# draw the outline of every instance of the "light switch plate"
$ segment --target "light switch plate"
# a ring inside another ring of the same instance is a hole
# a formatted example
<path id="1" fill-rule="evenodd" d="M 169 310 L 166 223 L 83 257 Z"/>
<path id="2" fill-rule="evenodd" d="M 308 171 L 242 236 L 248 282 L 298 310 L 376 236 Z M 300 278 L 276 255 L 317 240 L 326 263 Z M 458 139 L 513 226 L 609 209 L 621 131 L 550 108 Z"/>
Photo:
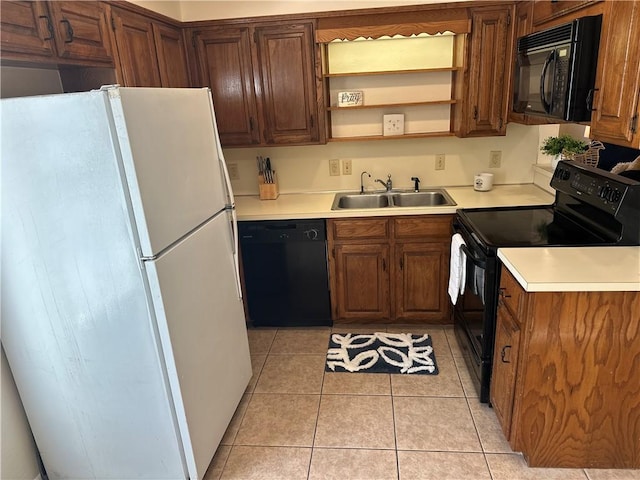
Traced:
<path id="1" fill-rule="evenodd" d="M 383 116 L 383 136 L 404 135 L 404 114 L 388 114 Z"/>

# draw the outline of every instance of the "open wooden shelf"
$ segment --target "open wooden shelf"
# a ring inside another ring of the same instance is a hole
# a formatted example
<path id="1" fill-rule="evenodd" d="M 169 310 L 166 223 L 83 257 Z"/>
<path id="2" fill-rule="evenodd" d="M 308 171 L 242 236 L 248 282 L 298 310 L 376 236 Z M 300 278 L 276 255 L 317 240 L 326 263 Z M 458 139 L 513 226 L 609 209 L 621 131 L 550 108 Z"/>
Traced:
<path id="1" fill-rule="evenodd" d="M 389 136 L 377 135 L 373 135 L 346 137 L 335 137 L 327 138 L 328 142 L 343 142 L 360 141 L 383 140 L 415 139 L 420 138 L 438 137 L 455 136 L 454 132 L 448 131 L 440 131 L 438 132 L 412 133 L 408 134 Z"/>
<path id="2" fill-rule="evenodd" d="M 432 105 L 453 104 L 457 103 L 455 99 L 448 99 L 444 100 L 440 100 L 419 102 L 405 102 L 395 103 L 377 104 L 369 105 L 347 106 L 339 107 L 341 106 L 332 106 L 326 108 L 330 111 L 348 110 L 369 109 L 381 108 L 398 107 L 404 107 L 421 106 Z"/>
<path id="3" fill-rule="evenodd" d="M 414 73 L 429 73 L 461 70 L 457 67 L 441 67 L 439 68 L 416 69 L 402 70 L 376 71 L 368 72 L 358 72 L 336 73 L 327 73 L 323 74 L 323 78 L 340 77 L 367 76 L 388 75 L 404 75 Z"/>

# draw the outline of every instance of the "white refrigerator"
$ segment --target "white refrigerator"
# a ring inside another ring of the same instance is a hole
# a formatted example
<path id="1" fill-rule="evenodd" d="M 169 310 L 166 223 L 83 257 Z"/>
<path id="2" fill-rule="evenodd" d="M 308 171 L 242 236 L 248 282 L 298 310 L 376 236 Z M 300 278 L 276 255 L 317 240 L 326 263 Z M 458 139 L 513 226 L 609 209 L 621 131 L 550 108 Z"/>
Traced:
<path id="1" fill-rule="evenodd" d="M 1 339 L 46 470 L 50 479 L 202 479 L 252 375 L 237 261 L 237 231 L 232 193 L 219 142 L 210 90 L 106 87 L 89 92 L 2 100 L 0 104 L 1 126 Z"/>

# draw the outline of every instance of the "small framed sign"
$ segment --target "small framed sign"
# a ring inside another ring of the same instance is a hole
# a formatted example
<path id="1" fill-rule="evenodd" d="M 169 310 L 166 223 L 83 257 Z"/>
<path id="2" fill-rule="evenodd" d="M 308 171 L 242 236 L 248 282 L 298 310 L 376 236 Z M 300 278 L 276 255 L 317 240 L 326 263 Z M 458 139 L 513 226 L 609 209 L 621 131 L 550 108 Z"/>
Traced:
<path id="1" fill-rule="evenodd" d="M 363 91 L 343 91 L 338 93 L 338 107 L 355 106 L 359 106 L 363 105 Z"/>

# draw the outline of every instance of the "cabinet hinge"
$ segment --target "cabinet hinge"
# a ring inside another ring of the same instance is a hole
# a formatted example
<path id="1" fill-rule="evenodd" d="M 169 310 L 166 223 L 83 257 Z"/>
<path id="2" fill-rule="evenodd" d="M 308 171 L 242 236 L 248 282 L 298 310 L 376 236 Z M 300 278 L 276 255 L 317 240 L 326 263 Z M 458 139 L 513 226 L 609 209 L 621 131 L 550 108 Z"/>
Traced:
<path id="1" fill-rule="evenodd" d="M 501 118 L 500 116 L 498 124 L 499 123 L 498 128 L 500 131 L 503 127 L 503 121 L 502 116 Z"/>
<path id="2" fill-rule="evenodd" d="M 195 49 L 196 45 L 196 34 L 194 33 L 192 33 L 192 45 Z"/>
<path id="3" fill-rule="evenodd" d="M 510 9 L 507 13 L 507 26 L 510 26 L 511 20 L 511 13 Z"/>
<path id="4" fill-rule="evenodd" d="M 253 39 L 256 44 L 258 42 L 258 38 L 257 31 L 254 31 L 253 34 Z"/>
<path id="5" fill-rule="evenodd" d="M 116 26 L 115 21 L 113 16 L 111 16 L 111 22 L 112 30 L 115 31 L 116 31 Z"/>
<path id="6" fill-rule="evenodd" d="M 635 134 L 637 131 L 638 118 L 638 114 L 636 114 L 632 117 L 631 121 L 631 125 L 630 127 L 631 133 Z"/>

